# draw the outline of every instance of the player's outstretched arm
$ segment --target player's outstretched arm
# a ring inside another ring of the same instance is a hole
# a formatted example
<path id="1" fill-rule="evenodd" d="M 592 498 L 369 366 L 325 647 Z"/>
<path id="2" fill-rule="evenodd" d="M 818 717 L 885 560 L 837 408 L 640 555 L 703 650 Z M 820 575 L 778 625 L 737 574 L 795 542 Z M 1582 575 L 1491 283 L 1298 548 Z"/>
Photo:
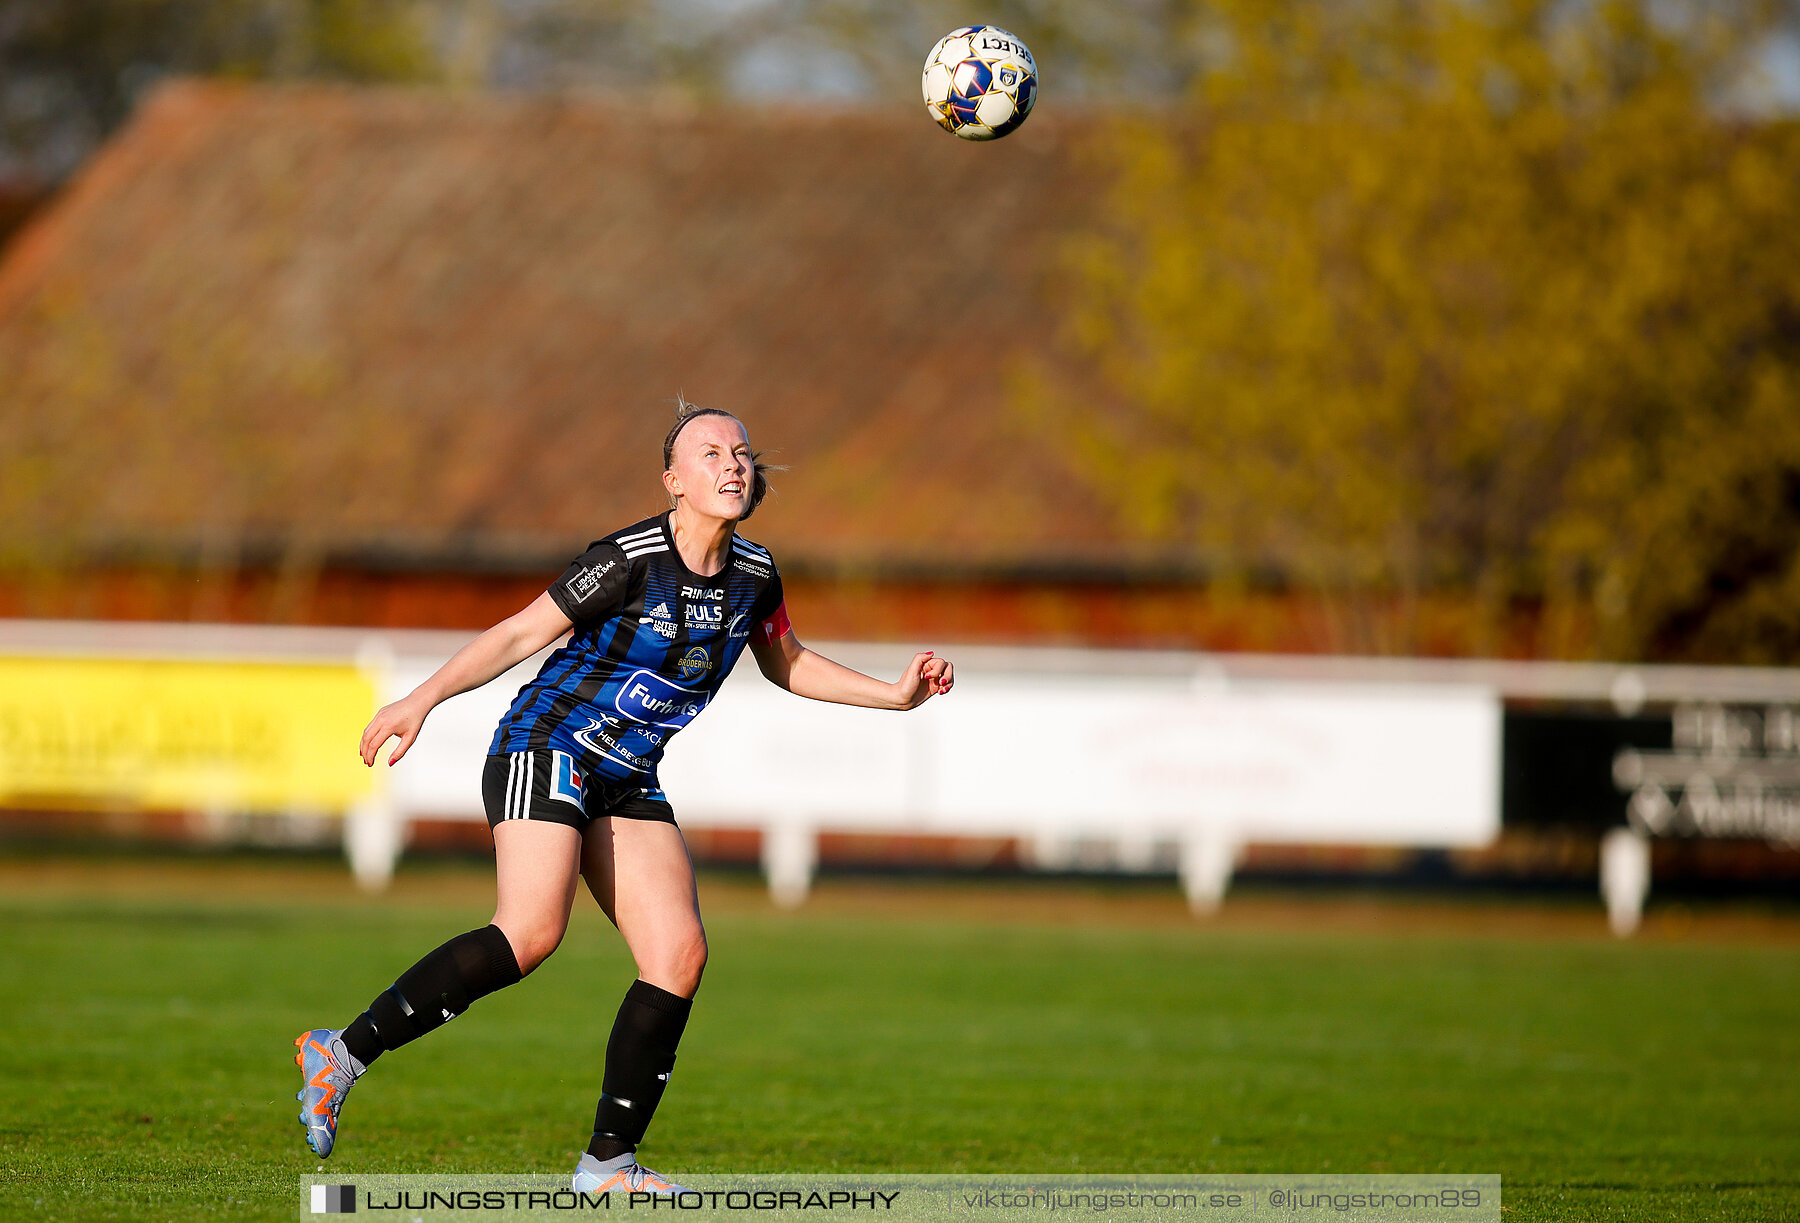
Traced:
<path id="1" fill-rule="evenodd" d="M 763 674 L 773 683 L 797 695 L 823 701 L 873 708 L 904 710 L 916 708 L 932 696 L 949 692 L 953 684 L 953 668 L 948 660 L 936 657 L 932 651 L 916 654 L 898 681 L 889 684 L 848 668 L 801 645 L 791 631 L 768 643 L 753 643 L 752 647 Z"/>
<path id="2" fill-rule="evenodd" d="M 360 754 L 366 765 L 372 766 L 381 747 L 392 737 L 401 740 L 387 761 L 390 766 L 402 758 L 417 737 L 429 712 L 445 699 L 487 683 L 568 632 L 572 624 L 547 592 L 516 614 L 490 628 L 463 647 L 408 696 L 379 710 L 361 736 Z"/>

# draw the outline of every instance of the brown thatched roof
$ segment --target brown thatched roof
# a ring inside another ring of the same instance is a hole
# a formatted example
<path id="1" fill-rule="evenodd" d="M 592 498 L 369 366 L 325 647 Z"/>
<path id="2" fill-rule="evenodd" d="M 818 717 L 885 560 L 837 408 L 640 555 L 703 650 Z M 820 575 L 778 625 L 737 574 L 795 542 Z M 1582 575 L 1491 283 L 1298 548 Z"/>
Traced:
<path id="1" fill-rule="evenodd" d="M 1070 130 L 1043 114 L 1009 140 L 974 147 L 948 138 L 918 113 L 709 110 L 388 90 L 185 83 L 165 88 L 10 248 L 0 270 L 0 525 L 12 549 L 53 541 L 233 551 L 244 546 L 485 558 L 553 555 L 660 506 L 659 447 L 675 394 L 735 411 L 790 470 L 748 533 L 785 555 L 824 561 L 1025 565 L 1107 557 L 1112 545 L 1101 516 L 1071 483 L 1057 448 L 1019 423 L 1013 375 L 1023 354 L 1054 349 L 1058 326 L 1045 294 L 1063 236 L 1097 194 Z"/>

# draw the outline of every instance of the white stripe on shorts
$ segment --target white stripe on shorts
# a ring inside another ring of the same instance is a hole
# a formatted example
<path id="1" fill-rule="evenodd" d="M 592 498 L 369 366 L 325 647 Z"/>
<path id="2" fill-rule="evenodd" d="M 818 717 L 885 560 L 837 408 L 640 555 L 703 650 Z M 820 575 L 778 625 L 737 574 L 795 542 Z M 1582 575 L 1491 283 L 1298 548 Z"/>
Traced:
<path id="1" fill-rule="evenodd" d="M 505 819 L 528 819 L 531 789 L 533 758 L 531 751 L 513 752 Z"/>

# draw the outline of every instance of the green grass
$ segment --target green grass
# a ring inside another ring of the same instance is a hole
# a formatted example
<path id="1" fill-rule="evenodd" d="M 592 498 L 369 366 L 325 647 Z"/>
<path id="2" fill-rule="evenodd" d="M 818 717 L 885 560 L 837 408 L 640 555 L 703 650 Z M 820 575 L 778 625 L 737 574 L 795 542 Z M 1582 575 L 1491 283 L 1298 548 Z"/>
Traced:
<path id="1" fill-rule="evenodd" d="M 1259 931 L 1176 924 L 1131 927 L 767 912 L 742 904 L 709 920 L 713 962 L 645 1159 L 671 1171 L 1500 1172 L 1513 1219 L 1772 1219 L 1800 1215 L 1800 948 L 1393 934 Z M 345 1022 L 421 952 L 488 917 L 486 907 L 391 901 L 328 906 L 320 919 L 290 887 L 266 895 L 93 897 L 15 887 L 0 895 L 0 1215 L 9 1218 L 292 1218 L 298 1175 L 315 1169 L 296 1122 L 291 1040 L 302 1025 Z M 584 903 L 563 949 L 534 977 L 379 1065 L 347 1105 L 333 1172 L 564 1171 L 587 1134 L 611 1017 L 631 971 L 615 936 Z"/>

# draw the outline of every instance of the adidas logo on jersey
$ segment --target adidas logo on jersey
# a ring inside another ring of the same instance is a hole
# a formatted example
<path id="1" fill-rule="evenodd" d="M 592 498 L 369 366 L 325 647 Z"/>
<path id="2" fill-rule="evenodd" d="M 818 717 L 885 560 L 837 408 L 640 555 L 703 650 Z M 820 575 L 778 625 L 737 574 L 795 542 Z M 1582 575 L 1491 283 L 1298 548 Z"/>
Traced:
<path id="1" fill-rule="evenodd" d="M 648 624 L 660 635 L 668 639 L 673 639 L 679 630 L 671 618 L 671 612 L 666 602 L 660 602 L 657 606 L 649 610 L 640 620 L 640 624 Z"/>

